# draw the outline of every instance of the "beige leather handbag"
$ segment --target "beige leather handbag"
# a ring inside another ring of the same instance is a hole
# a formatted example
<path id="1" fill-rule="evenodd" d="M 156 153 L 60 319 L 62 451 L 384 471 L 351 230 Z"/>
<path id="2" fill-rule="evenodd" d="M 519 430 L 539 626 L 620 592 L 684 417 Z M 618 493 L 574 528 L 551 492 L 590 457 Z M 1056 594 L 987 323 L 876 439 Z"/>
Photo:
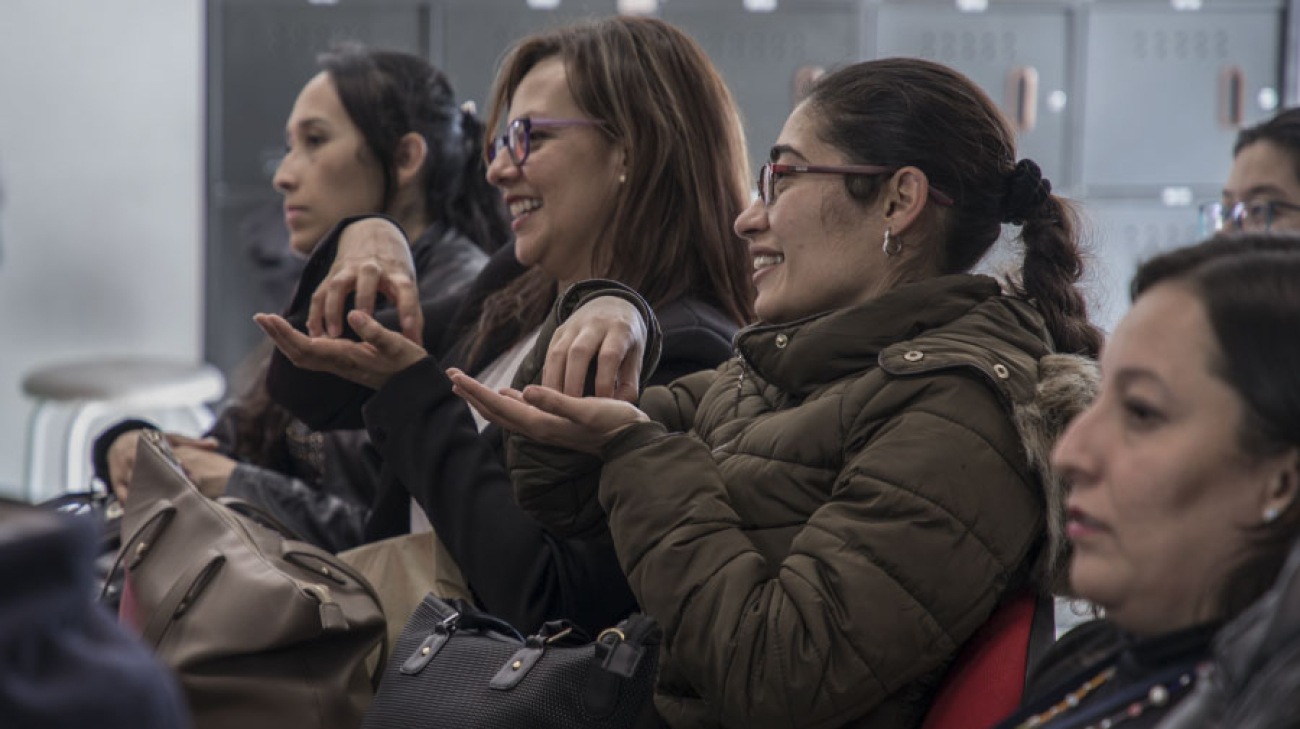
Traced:
<path id="1" fill-rule="evenodd" d="M 176 672 L 192 711 L 196 729 L 356 729 L 373 695 L 373 684 L 365 669 L 366 656 L 383 644 L 386 625 L 377 595 L 365 578 L 327 552 L 297 540 L 271 518 L 242 501 L 207 499 L 186 476 L 160 433 L 146 430 L 140 439 L 122 527 L 124 538 L 119 559 L 125 563 L 134 615 L 130 616 L 162 661 Z"/>

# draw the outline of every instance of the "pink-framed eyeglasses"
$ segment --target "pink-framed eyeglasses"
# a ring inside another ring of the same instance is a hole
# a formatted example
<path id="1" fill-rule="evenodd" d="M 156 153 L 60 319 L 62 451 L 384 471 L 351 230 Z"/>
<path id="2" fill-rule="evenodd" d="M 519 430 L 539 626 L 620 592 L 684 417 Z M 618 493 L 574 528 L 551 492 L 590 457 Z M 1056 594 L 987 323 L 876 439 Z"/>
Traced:
<path id="1" fill-rule="evenodd" d="M 894 173 L 899 168 L 879 165 L 799 165 L 768 162 L 761 167 L 758 183 L 759 196 L 765 206 L 770 206 L 776 199 L 775 183 L 777 175 L 806 173 L 811 174 L 871 175 Z M 935 203 L 946 207 L 954 204 L 952 198 L 931 186 L 929 196 Z"/>
<path id="2" fill-rule="evenodd" d="M 514 120 L 509 123 L 504 134 L 494 140 L 487 150 L 489 163 L 493 161 L 504 147 L 512 161 L 518 168 L 523 166 L 530 152 L 530 141 L 533 128 L 551 128 L 577 126 L 601 126 L 604 122 L 586 119 L 536 118 L 522 117 Z"/>

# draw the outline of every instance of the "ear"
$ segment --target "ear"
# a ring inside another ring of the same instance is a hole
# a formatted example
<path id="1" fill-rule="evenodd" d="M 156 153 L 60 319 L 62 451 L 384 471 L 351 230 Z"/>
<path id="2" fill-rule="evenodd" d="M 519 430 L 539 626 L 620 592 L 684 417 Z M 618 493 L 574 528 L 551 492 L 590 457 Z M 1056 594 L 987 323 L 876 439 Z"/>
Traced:
<path id="1" fill-rule="evenodd" d="M 1292 449 L 1279 457 L 1278 464 L 1270 474 L 1265 493 L 1261 513 L 1268 512 L 1279 514 L 1285 513 L 1293 504 L 1300 493 L 1300 451 Z"/>
<path id="2" fill-rule="evenodd" d="M 395 157 L 395 167 L 398 186 L 402 187 L 416 181 L 428 154 L 428 146 L 423 136 L 415 132 L 408 132 L 399 140 Z"/>
<path id="3" fill-rule="evenodd" d="M 896 236 L 903 234 L 919 215 L 928 200 L 929 186 L 926 174 L 916 167 L 906 166 L 896 171 L 886 185 L 884 200 L 884 222 Z"/>

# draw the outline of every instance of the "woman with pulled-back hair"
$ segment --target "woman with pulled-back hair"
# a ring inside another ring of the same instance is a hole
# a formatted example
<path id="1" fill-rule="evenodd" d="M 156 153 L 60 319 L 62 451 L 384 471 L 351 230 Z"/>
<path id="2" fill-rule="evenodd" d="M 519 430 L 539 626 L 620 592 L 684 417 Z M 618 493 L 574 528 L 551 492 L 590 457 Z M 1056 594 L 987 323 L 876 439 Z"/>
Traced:
<path id="1" fill-rule="evenodd" d="M 300 91 L 285 127 L 285 152 L 272 183 L 284 199 L 284 218 L 292 250 L 309 257 L 337 224 L 360 215 L 381 213 L 400 226 L 410 241 L 409 251 L 419 275 L 419 298 L 434 298 L 462 290 L 510 235 L 497 192 L 483 179 L 482 122 L 460 105 L 446 76 L 419 56 L 343 44 L 319 57 L 320 70 Z M 271 401 L 264 383 L 272 348 L 257 349 L 241 376 L 244 389 L 226 406 L 206 440 L 169 436 L 186 470 L 207 494 L 242 497 L 268 510 L 308 541 L 335 551 L 361 544 L 379 478 L 379 462 L 363 431 L 316 432 Z M 96 440 L 94 455 L 96 473 L 124 500 L 131 476 L 138 432 L 149 423 L 132 419 L 113 426 Z"/>
<path id="2" fill-rule="evenodd" d="M 583 343 L 599 335 L 602 351 L 654 352 L 654 319 L 629 289 L 607 281 L 585 281 L 559 304 L 517 382 L 540 382 L 521 391 L 488 389 L 462 373 L 451 374 L 458 393 L 511 434 L 506 447 L 520 505 L 555 532 L 577 537 L 607 529 L 635 597 L 665 629 L 657 706 L 672 727 L 916 727 L 934 689 L 957 650 L 999 605 L 1028 590 L 1054 586 L 1063 561 L 1061 495 L 1045 463 L 1056 433 L 1091 396 L 1101 335 L 1088 321 L 1076 283 L 1083 271 L 1071 214 L 1032 161 L 1016 160 L 1012 134 L 992 102 L 968 79 L 944 66 L 910 58 L 858 63 L 823 78 L 789 118 L 759 177 L 759 198 L 738 216 L 734 228 L 750 245 L 758 322 L 735 335 L 735 357 L 717 368 L 644 390 L 635 402 L 582 396 Z M 1005 291 L 993 278 L 968 273 L 998 239 L 1004 223 L 1022 225 L 1023 268 Z"/>

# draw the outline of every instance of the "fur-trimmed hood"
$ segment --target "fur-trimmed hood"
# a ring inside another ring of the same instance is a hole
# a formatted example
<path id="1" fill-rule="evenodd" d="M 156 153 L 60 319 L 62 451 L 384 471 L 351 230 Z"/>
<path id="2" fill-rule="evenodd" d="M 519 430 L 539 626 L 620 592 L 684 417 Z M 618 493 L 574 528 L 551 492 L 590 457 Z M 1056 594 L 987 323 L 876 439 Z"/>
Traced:
<path id="1" fill-rule="evenodd" d="M 1051 467 L 1051 452 L 1071 420 L 1090 404 L 1095 397 L 1099 386 L 1099 373 L 1096 361 L 1081 356 L 1065 354 L 1051 354 L 1038 359 L 1038 382 L 1031 401 L 1014 404 L 1013 420 L 1023 442 L 1030 467 L 1036 471 L 1043 487 L 1046 510 L 1046 543 L 1034 565 L 1031 578 L 1038 587 L 1057 595 L 1069 594 L 1067 569 L 1071 547 L 1065 535 L 1065 505 L 1067 490 L 1062 478 Z"/>

